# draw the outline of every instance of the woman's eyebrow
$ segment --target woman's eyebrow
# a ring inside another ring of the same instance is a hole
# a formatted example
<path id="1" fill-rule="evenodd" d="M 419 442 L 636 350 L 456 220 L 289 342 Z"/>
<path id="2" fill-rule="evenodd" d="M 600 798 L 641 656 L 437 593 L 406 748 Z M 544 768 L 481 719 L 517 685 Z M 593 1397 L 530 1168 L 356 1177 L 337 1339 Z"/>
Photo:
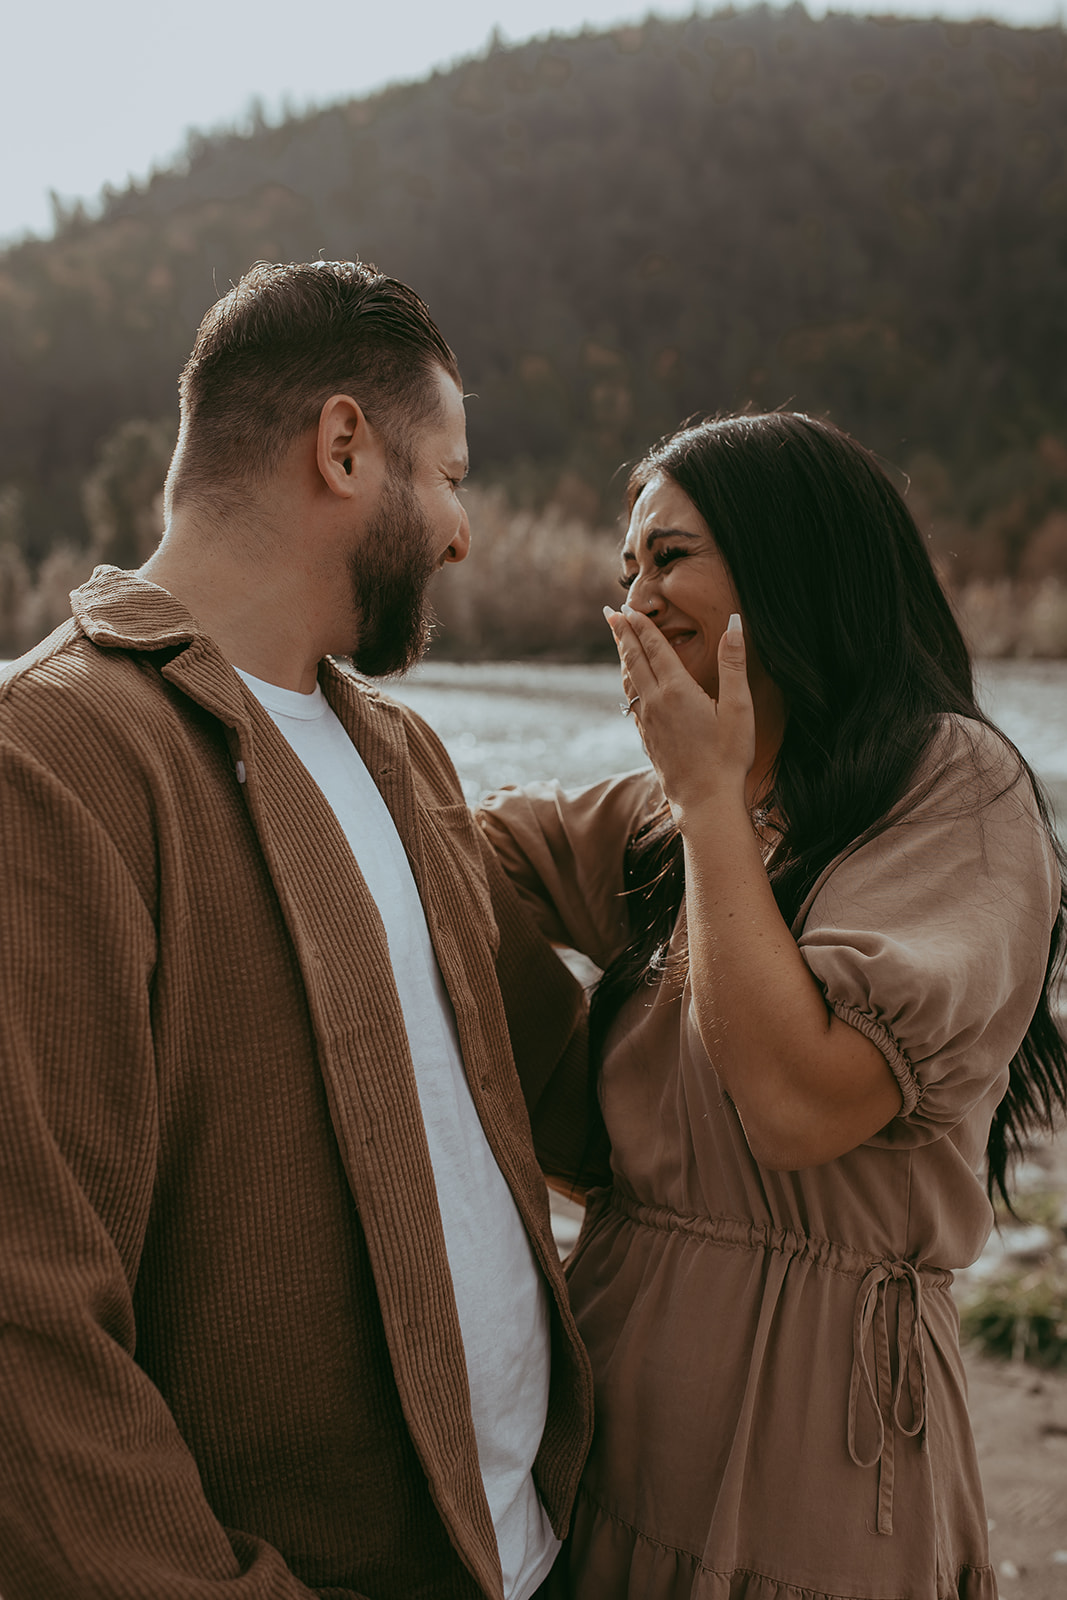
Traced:
<path id="1" fill-rule="evenodd" d="M 646 535 L 644 543 L 646 551 L 650 551 L 656 541 L 663 538 L 694 540 L 699 540 L 700 535 L 691 531 L 679 529 L 666 528 L 652 530 Z M 637 557 L 629 549 L 623 549 L 620 556 L 624 562 L 628 561 L 635 562 Z"/>

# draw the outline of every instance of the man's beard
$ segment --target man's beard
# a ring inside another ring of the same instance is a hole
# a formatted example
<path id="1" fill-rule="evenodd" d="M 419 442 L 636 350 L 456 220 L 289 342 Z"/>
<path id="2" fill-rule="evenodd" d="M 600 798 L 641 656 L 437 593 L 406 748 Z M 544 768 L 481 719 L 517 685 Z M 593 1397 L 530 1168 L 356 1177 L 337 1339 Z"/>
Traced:
<path id="1" fill-rule="evenodd" d="M 430 641 L 432 620 L 425 601 L 426 587 L 437 566 L 430 551 L 431 531 L 408 482 L 396 469 L 390 469 L 377 511 L 366 529 L 359 548 L 348 560 L 358 639 L 351 658 L 356 668 L 371 678 L 404 673 L 422 657 Z"/>

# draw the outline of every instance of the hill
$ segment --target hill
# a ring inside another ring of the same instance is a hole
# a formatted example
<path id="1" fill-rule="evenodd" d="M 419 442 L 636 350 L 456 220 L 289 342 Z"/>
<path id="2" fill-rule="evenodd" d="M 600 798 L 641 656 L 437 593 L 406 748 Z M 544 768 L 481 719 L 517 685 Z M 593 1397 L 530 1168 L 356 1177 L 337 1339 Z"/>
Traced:
<path id="1" fill-rule="evenodd" d="M 105 192 L 98 216 L 59 210 L 55 238 L 23 241 L 0 255 L 0 542 L 19 551 L 31 575 L 59 539 L 81 548 L 98 532 L 84 480 L 129 447 L 127 423 L 164 442 L 174 424 L 175 378 L 206 305 L 253 260 L 361 256 L 418 287 L 460 356 L 468 389 L 472 458 L 483 485 L 501 485 L 513 504 L 599 524 L 615 517 L 618 465 L 690 412 L 788 403 L 830 415 L 913 476 L 916 504 L 957 582 L 1033 582 L 1067 571 L 1067 41 L 1064 30 L 830 15 L 817 22 L 798 6 L 731 12 L 503 47 L 418 82 L 244 133 L 193 137 L 182 164 L 124 192 Z"/>

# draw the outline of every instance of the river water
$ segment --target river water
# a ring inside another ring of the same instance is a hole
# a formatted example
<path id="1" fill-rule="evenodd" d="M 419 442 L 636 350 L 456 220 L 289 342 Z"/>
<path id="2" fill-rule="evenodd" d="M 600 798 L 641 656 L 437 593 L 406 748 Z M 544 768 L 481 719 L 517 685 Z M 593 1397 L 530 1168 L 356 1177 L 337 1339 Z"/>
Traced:
<path id="1" fill-rule="evenodd" d="M 423 715 L 445 743 L 460 775 L 466 797 L 472 802 L 499 785 L 554 777 L 570 788 L 647 763 L 634 721 L 620 716 L 619 670 L 613 665 L 476 662 L 472 663 L 436 662 L 430 659 L 401 681 L 385 684 L 386 691 Z M 982 705 L 1018 746 L 1050 790 L 1062 831 L 1067 836 L 1067 661 L 992 661 L 980 663 L 978 675 Z"/>
<path id="2" fill-rule="evenodd" d="M 634 721 L 621 716 L 619 675 L 616 666 L 524 663 L 437 663 L 430 659 L 386 691 L 422 714 L 444 741 L 456 765 L 468 799 L 474 801 L 494 786 L 556 777 L 566 786 L 578 786 L 645 763 L 646 759 Z M 981 663 L 978 673 L 981 703 L 1019 748 L 1049 788 L 1062 830 L 1067 835 L 1067 662 L 993 661 Z"/>

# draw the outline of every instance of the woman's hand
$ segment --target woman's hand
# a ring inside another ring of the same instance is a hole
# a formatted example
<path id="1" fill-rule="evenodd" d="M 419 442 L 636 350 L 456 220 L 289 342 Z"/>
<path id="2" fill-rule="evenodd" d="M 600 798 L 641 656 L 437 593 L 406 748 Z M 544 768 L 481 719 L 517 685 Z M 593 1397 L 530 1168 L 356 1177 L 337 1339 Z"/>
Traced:
<path id="1" fill-rule="evenodd" d="M 626 699 L 636 696 L 641 733 L 679 827 L 684 850 L 690 982 L 695 1019 L 707 1054 L 732 1098 L 756 1161 L 770 1168 L 793 1169 L 827 1162 L 856 1147 L 884 1127 L 900 1109 L 902 1095 L 881 1052 L 863 1035 L 832 1013 L 777 907 L 749 815 L 746 781 L 756 758 L 756 728 L 739 617 L 724 633 L 718 648 L 718 698 L 712 699 L 688 674 L 672 648 L 649 619 L 625 606 L 620 614 L 604 609 L 619 648 Z"/>
<path id="2" fill-rule="evenodd" d="M 718 646 L 718 699 L 712 699 L 688 673 L 673 649 L 650 619 L 625 604 L 620 613 L 603 608 L 619 651 L 626 700 L 637 699 L 634 708 L 642 737 L 677 821 L 700 807 L 721 805 L 724 800 L 745 803 L 745 784 L 755 758 L 755 717 L 746 671 L 745 645 L 740 617 L 734 615 Z"/>

